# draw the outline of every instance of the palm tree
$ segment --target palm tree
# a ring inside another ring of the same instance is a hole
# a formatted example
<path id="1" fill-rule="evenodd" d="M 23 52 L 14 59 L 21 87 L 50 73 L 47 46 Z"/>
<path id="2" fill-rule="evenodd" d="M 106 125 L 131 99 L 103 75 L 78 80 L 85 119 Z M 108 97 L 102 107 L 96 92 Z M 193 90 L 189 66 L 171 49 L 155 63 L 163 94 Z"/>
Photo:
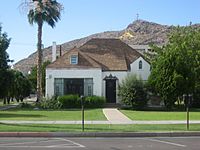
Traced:
<path id="1" fill-rule="evenodd" d="M 60 20 L 61 12 L 63 8 L 62 5 L 55 0 L 31 0 L 27 1 L 27 0 L 25 1 L 25 5 L 29 7 L 28 18 L 28 19 L 29 22 L 32 26 L 34 23 L 37 24 L 38 28 L 37 39 L 38 37 L 37 46 L 37 88 L 37 102 L 39 102 L 41 100 L 42 96 L 42 28 L 44 23 L 46 23 L 52 27 L 53 28 L 55 27 L 55 23 L 59 21 Z"/>

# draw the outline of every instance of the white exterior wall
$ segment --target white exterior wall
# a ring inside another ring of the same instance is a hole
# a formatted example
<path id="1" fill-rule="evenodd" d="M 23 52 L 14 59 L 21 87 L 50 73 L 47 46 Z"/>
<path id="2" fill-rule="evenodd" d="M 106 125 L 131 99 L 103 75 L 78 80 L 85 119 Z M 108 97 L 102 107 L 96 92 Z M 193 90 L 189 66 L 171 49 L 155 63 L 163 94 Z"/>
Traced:
<path id="1" fill-rule="evenodd" d="M 99 96 L 103 95 L 102 94 L 102 81 L 101 83 L 102 78 L 102 74 L 101 69 L 53 69 L 47 68 L 46 71 L 46 97 L 52 97 L 54 94 L 54 79 L 57 78 L 93 78 L 93 94 Z"/>
<path id="2" fill-rule="evenodd" d="M 115 76 L 119 79 L 116 81 L 116 103 L 119 103 L 118 93 L 118 89 L 119 83 L 121 83 L 123 79 L 127 76 L 127 71 L 105 71 L 107 72 L 102 72 L 102 92 L 102 96 L 106 97 L 106 84 L 105 86 L 106 81 L 104 80 L 103 80 L 105 77 L 110 75 L 111 74 L 113 75 L 111 76 Z"/>
<path id="3" fill-rule="evenodd" d="M 93 94 L 99 96 L 106 96 L 106 91 L 105 80 L 103 80 L 105 77 L 110 75 L 111 73 L 113 77 L 114 76 L 115 76 L 119 79 L 116 82 L 116 102 L 119 103 L 120 101 L 117 95 L 118 95 L 118 87 L 119 85 L 126 76 L 131 73 L 137 74 L 139 77 L 140 75 L 143 80 L 147 80 L 150 74 L 150 64 L 147 62 L 141 57 L 140 57 L 130 65 L 131 69 L 130 71 L 108 71 L 102 72 L 102 70 L 100 69 L 53 69 L 47 68 L 46 71 L 46 97 L 52 97 L 54 94 L 54 79 L 57 78 L 93 78 Z M 140 59 L 142 62 L 142 69 L 139 69 L 139 63 Z"/>
<path id="4" fill-rule="evenodd" d="M 140 57 L 129 66 L 131 66 L 131 70 L 130 73 L 132 73 L 136 74 L 142 78 L 142 80 L 148 80 L 148 78 L 150 74 L 150 64 L 141 57 Z M 139 69 L 139 63 L 140 59 L 142 62 L 142 69 Z"/>

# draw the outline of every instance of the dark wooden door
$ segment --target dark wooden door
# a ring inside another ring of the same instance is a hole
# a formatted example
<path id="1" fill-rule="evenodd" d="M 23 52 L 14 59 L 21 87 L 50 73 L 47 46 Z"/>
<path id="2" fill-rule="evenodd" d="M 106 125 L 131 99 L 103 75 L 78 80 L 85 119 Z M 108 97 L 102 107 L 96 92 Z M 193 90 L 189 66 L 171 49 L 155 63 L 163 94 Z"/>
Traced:
<path id="1" fill-rule="evenodd" d="M 107 103 L 116 103 L 116 80 L 106 80 L 106 95 Z"/>

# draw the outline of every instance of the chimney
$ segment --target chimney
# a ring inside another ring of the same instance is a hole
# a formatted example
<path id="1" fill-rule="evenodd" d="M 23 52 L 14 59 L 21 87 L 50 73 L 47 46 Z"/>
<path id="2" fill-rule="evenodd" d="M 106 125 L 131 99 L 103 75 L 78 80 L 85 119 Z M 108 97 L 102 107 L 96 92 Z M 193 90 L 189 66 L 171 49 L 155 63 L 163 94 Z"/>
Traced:
<path id="1" fill-rule="evenodd" d="M 60 45 L 60 58 L 62 55 L 62 45 Z"/>
<path id="2" fill-rule="evenodd" d="M 56 60 L 56 42 L 53 42 L 52 49 L 52 62 Z"/>

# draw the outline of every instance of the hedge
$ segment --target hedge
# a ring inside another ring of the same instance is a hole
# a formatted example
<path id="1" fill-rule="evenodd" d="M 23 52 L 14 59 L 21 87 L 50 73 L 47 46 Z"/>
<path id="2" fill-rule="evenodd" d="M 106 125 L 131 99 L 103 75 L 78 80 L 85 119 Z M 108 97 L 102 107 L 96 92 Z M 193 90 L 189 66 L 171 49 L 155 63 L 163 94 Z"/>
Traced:
<path id="1" fill-rule="evenodd" d="M 79 96 L 77 95 L 66 95 L 58 97 L 58 101 L 62 104 L 62 108 L 80 108 L 81 106 L 81 100 Z M 99 108 L 103 107 L 106 101 L 104 97 L 96 96 L 87 96 L 89 97 L 84 97 L 84 104 L 85 108 Z"/>

